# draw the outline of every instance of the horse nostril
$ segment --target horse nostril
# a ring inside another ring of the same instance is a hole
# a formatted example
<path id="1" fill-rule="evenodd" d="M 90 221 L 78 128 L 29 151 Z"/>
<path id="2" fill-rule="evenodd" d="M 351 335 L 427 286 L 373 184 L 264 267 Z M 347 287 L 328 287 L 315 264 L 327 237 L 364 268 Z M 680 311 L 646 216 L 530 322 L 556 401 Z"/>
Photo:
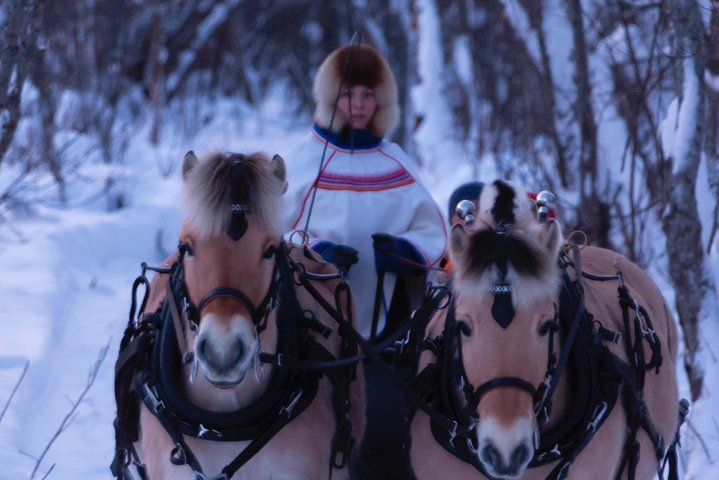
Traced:
<path id="1" fill-rule="evenodd" d="M 518 469 L 524 466 L 530 459 L 530 449 L 524 444 L 520 444 L 512 453 L 510 460 L 510 469 Z"/>
<path id="2" fill-rule="evenodd" d="M 480 456 L 482 461 L 486 464 L 494 467 L 495 468 L 499 467 L 502 463 L 501 454 L 493 444 L 489 443 L 482 448 Z"/>
<path id="3" fill-rule="evenodd" d="M 201 357 L 207 358 L 207 354 L 206 350 L 207 344 L 207 340 L 204 338 L 202 338 L 199 343 L 197 349 L 198 355 L 203 356 Z"/>
<path id="4" fill-rule="evenodd" d="M 238 339 L 236 343 L 236 354 L 233 362 L 231 362 L 232 364 L 236 364 L 240 362 L 244 355 L 244 345 L 242 341 Z"/>

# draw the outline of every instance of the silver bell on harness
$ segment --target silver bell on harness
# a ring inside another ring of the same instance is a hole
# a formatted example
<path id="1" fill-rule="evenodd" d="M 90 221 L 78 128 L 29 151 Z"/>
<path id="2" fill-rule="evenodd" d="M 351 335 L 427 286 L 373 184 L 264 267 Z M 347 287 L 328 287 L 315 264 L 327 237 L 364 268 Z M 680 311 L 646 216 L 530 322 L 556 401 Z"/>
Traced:
<path id="1" fill-rule="evenodd" d="M 476 208 L 473 202 L 469 200 L 464 199 L 457 203 L 455 211 L 459 218 L 463 220 L 467 225 L 472 225 L 476 217 Z"/>
<path id="2" fill-rule="evenodd" d="M 540 223 L 544 223 L 548 217 L 553 204 L 556 200 L 556 196 L 552 192 L 546 191 L 542 191 L 537 194 L 536 199 L 536 204 L 538 208 L 537 213 L 537 217 Z"/>

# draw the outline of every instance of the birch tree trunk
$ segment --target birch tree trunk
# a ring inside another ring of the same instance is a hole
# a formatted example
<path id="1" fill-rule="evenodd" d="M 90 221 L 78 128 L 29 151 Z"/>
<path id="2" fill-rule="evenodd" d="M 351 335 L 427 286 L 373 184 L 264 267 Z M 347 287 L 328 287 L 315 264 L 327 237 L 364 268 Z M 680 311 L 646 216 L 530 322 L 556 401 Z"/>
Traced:
<path id="1" fill-rule="evenodd" d="M 670 0 L 669 5 L 675 37 L 678 72 L 676 86 L 679 104 L 676 122 L 673 133 L 673 145 L 670 145 L 668 154 L 672 163 L 672 175 L 670 179 L 670 196 L 662 224 L 666 239 L 669 270 L 676 293 L 676 307 L 685 342 L 684 364 L 688 377 L 693 401 L 701 396 L 703 385 L 703 371 L 697 357 L 700 348 L 700 321 L 709 316 L 707 299 L 712 294 L 714 287 L 705 267 L 701 227 L 695 191 L 700 162 L 705 102 L 704 77 L 706 62 L 706 49 L 703 24 L 698 4 L 693 0 Z"/>
<path id="2" fill-rule="evenodd" d="M 719 229 L 719 0 L 712 0 L 712 6 L 708 46 L 707 71 L 709 80 L 707 91 L 708 106 L 707 110 L 706 133 L 704 152 L 707 164 L 709 187 L 716 202 L 713 208 L 711 230 L 705 253 L 709 254 L 714 246 Z"/>
<path id="3" fill-rule="evenodd" d="M 597 126 L 592 102 L 593 96 L 584 23 L 584 14 L 580 0 L 566 0 L 567 10 L 572 29 L 574 49 L 573 56 L 575 67 L 574 79 L 576 87 L 574 104 L 575 120 L 580 130 L 579 165 L 579 177 L 578 186 L 580 197 L 580 203 L 577 214 L 579 228 L 585 231 L 591 241 L 599 246 L 610 247 L 609 236 L 610 224 L 608 206 L 601 198 L 599 191 L 598 178 L 598 161 Z"/>
<path id="4" fill-rule="evenodd" d="M 551 121 L 549 127 L 550 136 L 556 152 L 556 159 L 555 166 L 559 176 L 562 187 L 568 188 L 570 184 L 570 176 L 567 171 L 569 164 L 566 145 L 560 134 L 559 128 L 557 124 L 558 109 L 555 94 L 555 83 L 551 65 L 550 56 L 547 45 L 545 31 L 544 12 L 546 0 L 540 0 L 535 3 L 530 5 L 534 7 L 532 17 L 536 23 L 534 27 L 537 33 L 537 40 L 540 51 L 542 67 L 543 67 L 542 76 L 544 87 L 542 94 L 547 98 L 548 106 L 551 108 L 547 115 L 551 115 Z"/>
<path id="5" fill-rule="evenodd" d="M 163 51 L 165 42 L 163 31 L 163 13 L 162 5 L 154 5 L 154 9 L 152 13 L 150 41 L 150 46 L 148 55 L 149 59 L 145 82 L 148 90 L 152 114 L 152 123 L 150 133 L 150 142 L 154 145 L 158 145 L 162 126 L 162 110 L 165 105 L 165 79 L 164 74 L 165 64 Z"/>
<path id="6" fill-rule="evenodd" d="M 0 37 L 0 165 L 12 142 L 21 114 L 20 108 L 22 87 L 28 74 L 28 66 L 37 52 L 36 44 L 37 38 L 37 11 L 43 0 L 10 0 L 5 4 L 4 11 L 5 16 Z"/>

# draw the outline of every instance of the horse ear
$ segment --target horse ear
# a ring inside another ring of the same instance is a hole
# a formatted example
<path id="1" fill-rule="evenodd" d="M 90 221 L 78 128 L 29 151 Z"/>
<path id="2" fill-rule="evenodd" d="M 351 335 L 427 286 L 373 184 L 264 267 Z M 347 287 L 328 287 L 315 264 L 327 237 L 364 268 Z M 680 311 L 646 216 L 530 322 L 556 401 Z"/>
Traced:
<path id="1" fill-rule="evenodd" d="M 547 252 L 553 256 L 557 256 L 562 238 L 562 231 L 560 223 L 554 219 L 549 219 L 543 224 L 539 239 L 544 246 Z"/>
<path id="2" fill-rule="evenodd" d="M 450 253 L 454 256 L 462 253 L 467 247 L 469 242 L 467 233 L 465 230 L 464 226 L 457 222 L 452 228 L 450 238 Z"/>
<path id="3" fill-rule="evenodd" d="M 183 179 L 185 179 L 189 173 L 195 166 L 199 164 L 199 161 L 194 152 L 192 150 L 188 151 L 183 160 L 182 173 Z"/>
<path id="4" fill-rule="evenodd" d="M 286 179 L 287 174 L 286 165 L 284 160 L 279 154 L 275 154 L 271 161 L 271 165 L 273 169 L 273 172 L 278 179 L 284 184 L 282 193 L 286 192 L 288 185 Z"/>

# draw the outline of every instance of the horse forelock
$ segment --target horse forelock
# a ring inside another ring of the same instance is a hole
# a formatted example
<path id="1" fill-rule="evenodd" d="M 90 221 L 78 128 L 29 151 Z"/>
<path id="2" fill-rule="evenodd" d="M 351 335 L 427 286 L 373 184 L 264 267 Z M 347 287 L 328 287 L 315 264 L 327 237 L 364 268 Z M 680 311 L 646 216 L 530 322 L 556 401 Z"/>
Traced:
<path id="1" fill-rule="evenodd" d="M 515 215 L 514 211 L 516 195 L 515 190 L 511 185 L 501 180 L 497 180 L 492 184 L 496 191 L 496 195 L 494 201 L 491 211 L 495 226 L 496 225 L 515 223 Z"/>
<path id="2" fill-rule="evenodd" d="M 501 235 L 494 228 L 488 227 L 470 232 L 467 248 L 456 262 L 457 274 L 456 284 L 464 293 L 477 297 L 489 294 L 491 287 L 501 280 L 512 284 L 513 302 L 516 308 L 531 304 L 540 298 L 557 294 L 560 276 L 556 260 L 556 252 L 549 252 L 540 241 L 539 236 L 541 225 L 529 223 L 523 226 L 510 224 Z M 502 280 L 498 265 L 507 265 L 506 277 Z"/>
<path id="3" fill-rule="evenodd" d="M 492 287 L 499 281 L 511 282 L 513 291 L 513 302 L 516 307 L 531 303 L 538 298 L 556 293 L 559 282 L 559 273 L 556 263 L 557 252 L 547 247 L 546 225 L 538 221 L 533 210 L 533 204 L 525 190 L 511 182 L 496 180 L 484 188 L 479 200 L 478 217 L 473 226 L 468 228 L 466 244 L 457 253 L 453 253 L 453 260 L 456 270 L 456 282 L 461 291 L 474 297 L 489 295 Z M 506 277 L 502 278 L 502 272 L 506 264 Z"/>
<path id="4" fill-rule="evenodd" d="M 522 224 L 536 220 L 533 203 L 523 188 L 511 182 L 501 180 L 497 180 L 483 188 L 479 199 L 478 216 L 478 223 L 493 227 L 504 226 L 515 224 Z"/>
<path id="5" fill-rule="evenodd" d="M 247 156 L 219 153 L 214 153 L 191 170 L 185 180 L 184 197 L 185 221 L 190 229 L 197 235 L 203 237 L 210 237 L 218 235 L 226 231 L 231 219 L 233 204 L 242 204 L 250 215 L 254 214 L 273 236 L 280 236 L 277 211 L 284 184 L 273 173 L 269 159 L 260 152 Z"/>

